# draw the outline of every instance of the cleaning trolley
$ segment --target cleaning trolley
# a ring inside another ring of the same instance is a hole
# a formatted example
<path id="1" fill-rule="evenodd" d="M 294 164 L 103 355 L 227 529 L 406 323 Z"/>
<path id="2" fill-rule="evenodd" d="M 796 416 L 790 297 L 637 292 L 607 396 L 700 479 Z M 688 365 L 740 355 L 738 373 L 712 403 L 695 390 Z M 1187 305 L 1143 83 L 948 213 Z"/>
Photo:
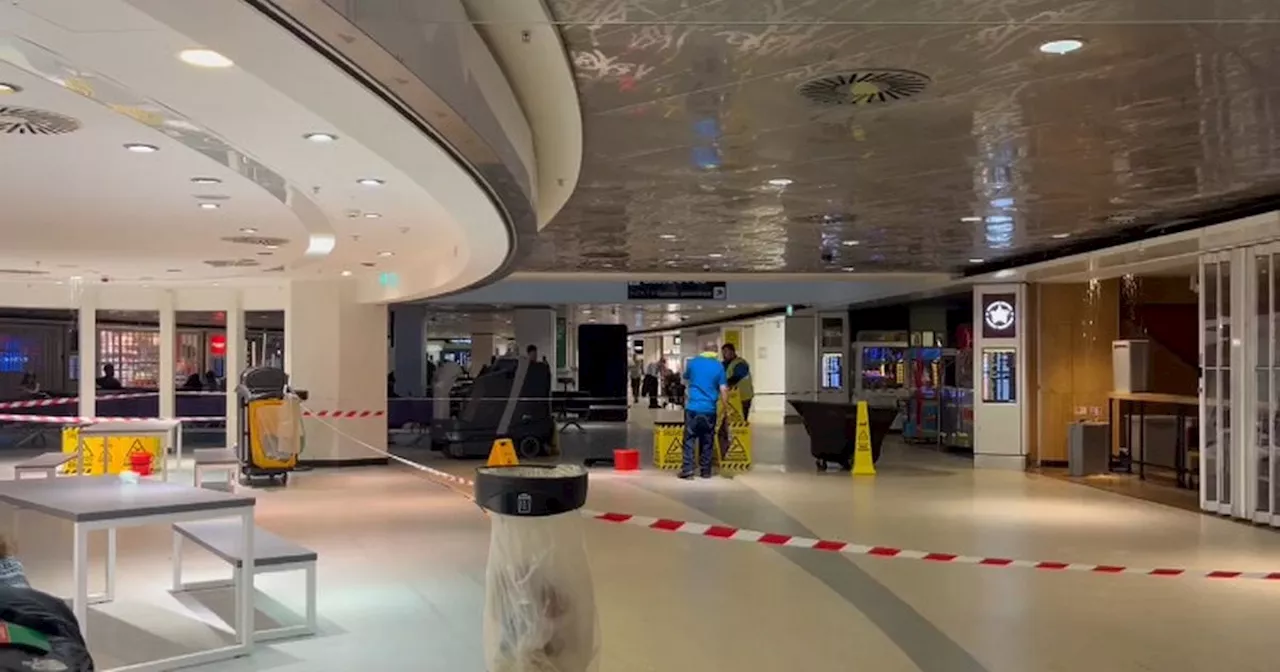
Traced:
<path id="1" fill-rule="evenodd" d="M 240 483 L 251 486 L 257 478 L 286 485 L 290 474 L 296 467 L 304 443 L 301 402 L 307 398 L 306 392 L 292 390 L 289 386 L 289 375 L 282 370 L 270 367 L 255 367 L 242 372 L 238 388 L 240 437 L 237 443 L 237 454 L 240 461 Z"/>

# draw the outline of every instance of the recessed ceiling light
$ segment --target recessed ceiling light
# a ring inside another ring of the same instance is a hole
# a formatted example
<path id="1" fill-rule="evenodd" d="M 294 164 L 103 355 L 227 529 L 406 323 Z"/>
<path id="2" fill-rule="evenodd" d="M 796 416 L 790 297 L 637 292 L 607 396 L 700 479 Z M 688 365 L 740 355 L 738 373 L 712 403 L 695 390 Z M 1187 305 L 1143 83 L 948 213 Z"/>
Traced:
<path id="1" fill-rule="evenodd" d="M 1057 55 L 1062 55 L 1070 53 L 1082 48 L 1084 44 L 1081 40 L 1075 39 L 1062 39 L 1047 42 L 1040 45 L 1039 50 L 1043 53 Z"/>
<path id="2" fill-rule="evenodd" d="M 723 258 L 724 255 L 720 253 L 712 253 L 707 256 L 712 259 L 718 259 Z"/>
<path id="3" fill-rule="evenodd" d="M 984 259 L 978 258 L 971 258 L 967 261 L 972 264 L 979 264 L 984 262 Z"/>
<path id="4" fill-rule="evenodd" d="M 768 185 L 776 187 L 786 187 L 791 185 L 794 181 L 789 178 L 775 178 L 768 180 Z"/>
<path id="5" fill-rule="evenodd" d="M 389 257 L 393 256 L 394 253 L 389 251 L 382 251 L 377 253 L 377 256 L 382 257 Z"/>
<path id="6" fill-rule="evenodd" d="M 344 277 L 349 277 L 352 275 L 352 271 L 348 270 L 345 270 L 341 271 L 341 276 Z"/>
<path id="7" fill-rule="evenodd" d="M 860 240 L 845 240 L 841 243 L 845 246 L 850 247 L 857 246 L 860 244 Z"/>
<path id="8" fill-rule="evenodd" d="M 376 178 L 364 178 L 357 180 L 358 184 L 365 186 L 372 186 L 370 187 L 383 186 L 386 182 L 384 180 Z"/>
<path id="9" fill-rule="evenodd" d="M 0 94 L 8 94 L 17 93 L 22 91 L 22 87 L 10 83 L 0 82 Z"/>
<path id="10" fill-rule="evenodd" d="M 316 143 L 329 143 L 337 140 L 338 136 L 329 133 L 319 132 L 315 132 L 311 133 L 308 133 L 303 136 L 306 140 Z"/>
<path id="11" fill-rule="evenodd" d="M 965 223 L 979 223 L 983 221 L 983 217 L 973 216 L 969 216 L 965 217 L 961 217 L 961 221 Z"/>
<path id="12" fill-rule="evenodd" d="M 382 216 L 380 213 L 372 212 L 367 212 L 363 214 L 363 218 L 376 219 Z"/>
<path id="13" fill-rule="evenodd" d="M 220 208 L 220 204 L 211 202 L 201 202 L 198 206 L 202 209 L 211 210 Z"/>
<path id="14" fill-rule="evenodd" d="M 138 153 L 153 153 L 159 150 L 157 146 L 139 143 L 128 143 L 123 146 L 127 151 Z"/>
<path id="15" fill-rule="evenodd" d="M 232 61 L 218 52 L 207 49 L 189 49 L 179 52 L 178 57 L 185 63 L 199 67 L 212 68 L 226 68 L 234 65 Z"/>
<path id="16" fill-rule="evenodd" d="M 1072 235 L 1069 233 L 1059 233 L 1051 235 L 1053 239 L 1065 239 L 1070 237 Z"/>
<path id="17" fill-rule="evenodd" d="M 194 177 L 189 180 L 195 184 L 208 185 L 222 184 L 222 179 L 211 177 Z"/>
<path id="18" fill-rule="evenodd" d="M 673 234 L 661 234 L 659 237 L 664 240 L 675 240 L 677 236 Z"/>
<path id="19" fill-rule="evenodd" d="M 239 232 L 246 234 L 255 234 L 259 231 L 255 228 L 251 227 L 242 227 Z"/>
<path id="20" fill-rule="evenodd" d="M 271 244 L 269 244 L 264 247 L 269 250 L 274 250 L 279 248 L 279 245 Z"/>
<path id="21" fill-rule="evenodd" d="M 851 266 L 846 266 L 848 267 L 843 267 L 842 271 L 848 272 L 852 272 L 856 269 L 855 268 Z"/>

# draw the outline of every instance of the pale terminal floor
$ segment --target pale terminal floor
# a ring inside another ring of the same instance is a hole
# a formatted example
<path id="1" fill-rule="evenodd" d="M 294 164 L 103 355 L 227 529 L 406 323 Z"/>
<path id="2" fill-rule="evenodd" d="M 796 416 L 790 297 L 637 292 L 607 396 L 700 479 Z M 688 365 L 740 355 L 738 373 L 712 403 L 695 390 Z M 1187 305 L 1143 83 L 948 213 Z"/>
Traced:
<path id="1" fill-rule="evenodd" d="M 1280 586 L 1268 581 L 1099 575 L 856 556 L 706 538 L 584 520 L 603 641 L 600 672 L 667 672 L 687 670 L 845 672 L 849 670 L 959 672 L 1276 670 L 1274 609 Z M 683 482 L 667 471 L 620 475 L 603 468 L 592 473 L 589 508 L 926 551 L 1068 562 L 1247 570 L 1280 570 L 1280 534 L 1030 474 L 972 471 L 967 460 L 891 442 L 874 481 L 813 472 L 802 428 L 760 425 L 755 439 L 761 468 L 736 478 Z M 484 672 L 480 634 L 489 525 L 473 503 L 404 466 L 299 472 L 286 489 L 259 489 L 258 524 L 319 552 L 319 634 L 311 638 L 260 645 L 254 656 L 199 670 L 317 672 L 359 669 Z M 166 529 L 122 530 L 118 601 L 90 610 L 90 640 L 100 668 L 200 648 L 229 637 L 222 629 L 193 619 L 207 612 L 229 615 L 229 594 L 178 599 L 168 593 L 170 535 Z M 69 592 L 70 529 L 35 514 L 23 514 L 19 544 L 35 586 L 61 595 Z M 283 574 L 258 577 L 260 602 L 300 606 L 302 578 Z M 187 575 L 194 580 L 228 575 L 226 566 L 192 550 Z M 476 464 L 448 461 L 411 448 L 404 453 L 455 473 L 467 475 Z M 589 426 L 576 445 L 616 442 L 612 432 Z M 630 441 L 643 441 L 648 432 L 633 426 Z"/>

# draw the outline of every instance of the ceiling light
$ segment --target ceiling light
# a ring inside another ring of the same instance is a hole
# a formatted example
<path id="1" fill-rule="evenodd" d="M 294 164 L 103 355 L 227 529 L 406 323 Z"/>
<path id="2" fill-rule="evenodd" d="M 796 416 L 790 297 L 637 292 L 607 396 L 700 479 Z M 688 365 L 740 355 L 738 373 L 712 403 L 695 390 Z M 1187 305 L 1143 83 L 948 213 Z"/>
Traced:
<path id="1" fill-rule="evenodd" d="M 348 270 L 345 270 L 341 271 L 341 276 L 344 277 L 349 277 L 352 275 L 352 271 Z"/>
<path id="2" fill-rule="evenodd" d="M 845 240 L 841 243 L 845 246 L 848 247 L 858 246 L 861 242 L 857 240 Z"/>
<path id="3" fill-rule="evenodd" d="M 382 251 L 377 253 L 377 256 L 386 258 L 387 257 L 391 257 L 395 253 L 388 251 Z"/>
<path id="4" fill-rule="evenodd" d="M 380 213 L 372 212 L 368 212 L 363 214 L 364 218 L 372 219 L 376 219 L 382 216 Z"/>
<path id="5" fill-rule="evenodd" d="M 960 221 L 967 223 L 979 223 L 983 221 L 983 217 L 973 216 L 966 217 L 962 217 Z"/>
<path id="6" fill-rule="evenodd" d="M 259 231 L 255 228 L 251 227 L 243 227 L 239 229 L 241 233 L 248 234 L 255 234 Z"/>
<path id="7" fill-rule="evenodd" d="M 212 210 L 220 208 L 220 204 L 211 202 L 202 202 L 198 204 L 201 209 Z"/>
<path id="8" fill-rule="evenodd" d="M 157 146 L 139 143 L 128 143 L 123 146 L 127 151 L 138 153 L 153 153 L 159 150 Z"/>
<path id="9" fill-rule="evenodd" d="M 664 240 L 674 240 L 676 239 L 676 235 L 672 234 L 661 234 L 659 237 Z"/>
<path id="10" fill-rule="evenodd" d="M 723 258 L 724 255 L 720 253 L 712 253 L 708 255 L 708 258 L 715 259 L 719 259 Z"/>
<path id="11" fill-rule="evenodd" d="M 194 177 L 189 180 L 195 184 L 208 185 L 222 184 L 222 179 L 211 177 Z"/>
<path id="12" fill-rule="evenodd" d="M 1054 239 L 1059 239 L 1059 240 L 1068 238 L 1072 235 L 1069 233 L 1058 233 L 1051 236 Z"/>
<path id="13" fill-rule="evenodd" d="M 978 258 L 971 258 L 967 261 L 972 264 L 979 264 L 984 262 L 984 259 Z"/>
<path id="14" fill-rule="evenodd" d="M 373 187 L 382 186 L 385 184 L 384 180 L 376 178 L 364 178 L 357 180 L 358 184 L 365 186 L 369 186 Z"/>
<path id="15" fill-rule="evenodd" d="M 225 68 L 230 67 L 234 64 L 231 60 L 219 53 L 208 49 L 188 49 L 179 52 L 178 57 L 187 64 L 199 67 L 212 68 Z"/>
<path id="16" fill-rule="evenodd" d="M 271 244 L 269 244 L 264 247 L 269 250 L 274 250 L 279 248 L 279 245 Z"/>
<path id="17" fill-rule="evenodd" d="M 1016 276 L 1016 271 L 1012 269 L 1002 269 L 994 274 L 994 278 L 1008 278 Z"/>
<path id="18" fill-rule="evenodd" d="M 850 266 L 848 266 L 841 269 L 845 272 L 852 272 L 856 269 L 855 268 Z"/>
<path id="19" fill-rule="evenodd" d="M 304 134 L 303 138 L 314 143 L 320 143 L 320 144 L 333 142 L 337 140 L 338 136 L 329 133 L 317 132 Z"/>
<path id="20" fill-rule="evenodd" d="M 767 181 L 770 186 L 782 188 L 789 186 L 795 182 L 789 178 L 774 178 Z"/>
<path id="21" fill-rule="evenodd" d="M 17 93 L 22 91 L 22 87 L 10 83 L 0 82 L 0 94 L 8 94 Z"/>
<path id="22" fill-rule="evenodd" d="M 1082 48 L 1084 44 L 1081 40 L 1075 39 L 1063 39 L 1047 42 L 1039 46 L 1039 50 L 1043 53 L 1057 55 L 1062 55 L 1070 53 Z"/>

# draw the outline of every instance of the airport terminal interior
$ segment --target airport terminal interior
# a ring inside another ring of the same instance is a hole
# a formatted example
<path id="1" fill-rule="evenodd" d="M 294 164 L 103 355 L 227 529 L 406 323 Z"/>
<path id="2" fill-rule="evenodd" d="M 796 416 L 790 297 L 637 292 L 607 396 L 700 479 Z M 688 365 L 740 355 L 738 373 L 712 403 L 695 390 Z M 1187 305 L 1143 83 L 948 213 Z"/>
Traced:
<path id="1" fill-rule="evenodd" d="M 1276 671 L 1269 614 L 1280 594 L 1280 10 L 1275 0 L 93 0 L 11 0 L 0 11 L 0 672 L 122 671 L 759 672 Z"/>

